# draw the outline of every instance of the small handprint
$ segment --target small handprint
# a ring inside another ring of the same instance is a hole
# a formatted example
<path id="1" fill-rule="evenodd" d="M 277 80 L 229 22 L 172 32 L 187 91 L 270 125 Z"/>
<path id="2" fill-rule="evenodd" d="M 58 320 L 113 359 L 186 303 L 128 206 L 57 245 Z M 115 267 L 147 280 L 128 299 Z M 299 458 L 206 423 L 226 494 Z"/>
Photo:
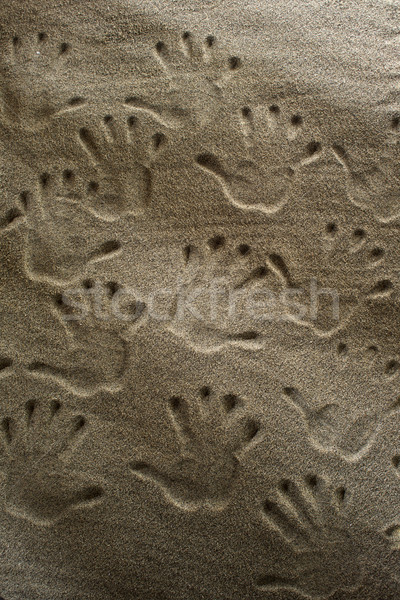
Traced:
<path id="1" fill-rule="evenodd" d="M 56 400 L 41 404 L 34 400 L 28 400 L 25 405 L 24 416 L 18 421 L 5 416 L 1 421 L 0 428 L 3 445 L 0 455 L 0 472 L 4 474 L 5 498 L 5 509 L 11 515 L 25 519 L 39 525 L 53 525 L 70 511 L 92 506 L 101 499 L 104 494 L 103 488 L 82 473 L 76 472 L 66 466 L 63 459 L 74 451 L 75 447 L 82 442 L 87 425 L 85 418 L 80 415 L 73 415 L 66 413 L 60 402 Z"/>
<path id="2" fill-rule="evenodd" d="M 239 456 L 248 450 L 256 442 L 255 438 L 259 430 L 258 424 L 246 415 L 241 399 L 232 393 L 219 398 L 206 386 L 200 390 L 199 404 L 192 407 L 182 398 L 174 397 L 169 400 L 168 407 L 169 416 L 176 433 L 180 448 L 179 457 L 172 466 L 163 471 L 143 460 L 132 462 L 130 467 L 135 475 L 145 481 L 150 481 L 161 489 L 166 498 L 180 508 L 186 510 L 195 510 L 203 508 L 213 510 L 221 510 L 227 506 L 231 498 L 240 467 Z"/>
<path id="3" fill-rule="evenodd" d="M 183 248 L 182 257 L 183 264 L 182 268 L 181 295 L 178 299 L 175 317 L 169 321 L 168 327 L 174 334 L 187 339 L 189 343 L 200 349 L 215 350 L 226 344 L 258 345 L 261 337 L 272 320 L 280 314 L 279 298 L 274 302 L 271 297 L 279 293 L 288 285 L 290 277 L 283 259 L 275 253 L 267 254 L 263 245 L 251 245 L 242 239 L 227 238 L 218 232 L 207 240 L 188 244 Z M 264 291 L 271 299 L 271 307 L 266 305 L 264 319 L 253 310 L 258 292 L 262 298 Z"/>
<path id="4" fill-rule="evenodd" d="M 241 59 L 236 56 L 228 56 L 218 47 L 218 43 L 215 37 L 211 35 L 207 36 L 202 42 L 196 40 L 192 33 L 187 31 L 182 34 L 179 44 L 169 45 L 161 41 L 157 42 L 155 52 L 157 57 L 170 80 L 171 86 L 180 89 L 184 88 L 191 80 L 194 73 L 199 75 L 203 85 L 208 85 L 208 90 L 219 90 L 235 73 L 241 67 Z"/>
<path id="5" fill-rule="evenodd" d="M 152 193 L 152 168 L 167 140 L 166 136 L 159 124 L 153 121 L 149 122 L 132 115 L 128 117 L 124 123 L 120 124 L 110 115 L 106 115 L 103 119 L 102 127 L 96 130 L 84 127 L 79 130 L 79 141 L 94 165 L 99 175 L 99 180 L 92 182 L 89 186 L 89 193 L 85 198 L 86 206 L 97 216 L 106 220 L 116 220 L 125 214 L 142 215 L 150 205 Z"/>
<path id="6" fill-rule="evenodd" d="M 130 327 L 145 316 L 146 304 L 138 300 L 132 288 L 122 286 L 116 281 L 101 281 L 88 278 L 73 287 L 56 294 L 54 299 L 60 316 L 65 324 L 90 318 L 92 322 L 97 319 L 100 327 L 105 325 L 118 326 L 122 331 L 126 327 Z"/>
<path id="7" fill-rule="evenodd" d="M 164 106 L 156 106 L 146 103 L 138 98 L 127 98 L 126 103 L 154 114 L 159 119 L 172 127 L 179 127 L 193 120 L 202 126 L 212 119 L 218 118 L 218 111 L 224 106 L 224 92 L 228 84 L 241 68 L 241 59 L 237 56 L 228 55 L 220 46 L 215 36 L 209 35 L 202 41 L 197 40 L 191 32 L 186 31 L 181 35 L 180 39 L 169 42 L 159 41 L 155 44 L 154 53 L 167 78 L 169 85 L 167 92 L 168 104 Z"/>
<path id="8" fill-rule="evenodd" d="M 14 36 L 2 50 L 0 72 L 0 116 L 6 124 L 23 128 L 34 131 L 48 124 L 53 117 L 76 110 L 85 105 L 86 101 L 82 95 L 77 94 L 64 98 L 60 96 L 60 90 L 64 87 L 59 84 L 68 72 L 68 57 L 71 50 L 70 44 L 64 41 L 55 42 L 46 32 L 40 32 L 29 37 Z"/>
<path id="9" fill-rule="evenodd" d="M 237 158 L 219 157 L 209 153 L 203 153 L 197 156 L 197 164 L 208 174 L 216 178 L 229 202 L 239 208 L 246 210 L 254 210 L 269 214 L 279 211 L 288 201 L 291 187 L 298 169 L 305 165 L 318 159 L 321 154 L 321 144 L 315 141 L 311 132 L 300 114 L 288 114 L 276 104 L 269 107 L 252 110 L 248 107 L 242 107 L 240 115 L 243 138 L 243 146 Z"/>
<path id="10" fill-rule="evenodd" d="M 113 302 L 113 298 L 118 292 L 118 285 L 115 281 L 102 284 L 86 280 L 79 286 L 54 295 L 54 310 L 64 330 L 64 343 L 58 350 L 57 355 L 49 356 L 42 360 L 30 362 L 27 367 L 30 373 L 38 376 L 51 377 L 61 384 L 81 394 L 91 394 L 101 389 L 113 391 L 119 388 L 127 366 L 128 342 L 125 336 L 126 330 L 143 317 L 144 307 L 141 303 L 135 302 L 132 296 L 123 296 L 118 303 Z"/>
<path id="11" fill-rule="evenodd" d="M 360 579 L 360 565 L 357 559 L 355 546 L 341 522 L 341 510 L 346 498 L 346 491 L 344 487 L 334 489 L 323 479 L 312 474 L 299 484 L 285 479 L 276 494 L 276 499 L 267 499 L 263 508 L 263 517 L 268 527 L 277 532 L 293 551 L 293 567 L 288 566 L 276 573 L 271 573 L 261 576 L 257 586 L 266 591 L 282 588 L 291 589 L 299 593 L 313 597 L 326 598 L 337 590 L 356 587 Z"/>
<path id="12" fill-rule="evenodd" d="M 375 440 L 377 431 L 383 418 L 399 409 L 399 403 L 397 399 L 390 404 L 383 412 L 374 411 L 366 413 L 352 415 L 350 411 L 342 408 L 338 400 L 326 403 L 317 408 L 311 408 L 307 400 L 297 388 L 291 387 L 285 387 L 283 391 L 285 397 L 301 414 L 307 426 L 311 440 L 319 449 L 326 451 L 336 451 L 344 458 L 350 461 L 356 461 L 368 452 Z M 385 376 L 391 376 L 391 372 L 387 372 Z M 389 364 L 389 368 L 393 368 L 393 365 Z"/>
<path id="13" fill-rule="evenodd" d="M 4 259 L 0 265 L 0 280 L 11 280 L 13 285 L 1 286 L 0 304 L 8 307 L 7 311 L 0 311 L 0 332 L 4 347 L 0 357 L 0 377 L 5 377 L 12 371 L 15 352 L 19 355 L 20 365 L 32 375 L 45 381 L 53 378 L 59 384 L 77 394 L 86 396 L 101 390 L 115 391 L 121 386 L 127 364 L 130 339 L 130 334 L 137 324 L 143 323 L 144 310 L 130 289 L 117 293 L 118 283 L 110 281 L 103 285 L 99 282 L 88 279 L 70 286 L 47 285 L 27 277 L 24 267 L 24 233 L 22 229 L 14 231 L 10 239 L 0 236 L 0 245 Z M 19 324 L 18 317 L 24 315 L 23 323 Z"/>
<path id="14" fill-rule="evenodd" d="M 346 175 L 348 195 L 351 202 L 360 208 L 370 210 L 377 220 L 386 223 L 390 222 L 398 218 L 400 214 L 400 174 L 398 168 L 400 157 L 400 118 L 396 115 L 390 119 L 386 139 L 379 148 L 372 146 L 365 148 L 350 150 L 339 144 L 333 144 L 332 149 L 337 159 L 344 168 Z"/>
<path id="15" fill-rule="evenodd" d="M 82 274 L 88 264 L 113 257 L 121 251 L 121 244 L 117 239 L 111 239 L 107 225 L 82 209 L 72 189 L 73 173 L 68 170 L 59 175 L 44 173 L 40 175 L 34 190 L 21 192 L 19 202 L 19 210 L 26 215 L 26 270 L 29 277 L 34 280 L 49 282 L 53 284 L 64 284 L 74 280 Z"/>
<path id="16" fill-rule="evenodd" d="M 335 220 L 326 219 L 326 223 L 321 222 L 314 236 L 310 236 L 308 228 L 303 227 L 297 234 L 302 252 L 297 254 L 298 259 L 289 263 L 294 287 L 300 290 L 310 290 L 310 309 L 302 324 L 309 326 L 319 337 L 330 337 L 350 322 L 358 306 L 366 299 L 374 302 L 392 294 L 394 285 L 391 279 L 391 274 L 387 265 L 389 257 L 381 236 L 373 233 L 368 229 L 355 224 L 351 221 L 339 223 Z"/>

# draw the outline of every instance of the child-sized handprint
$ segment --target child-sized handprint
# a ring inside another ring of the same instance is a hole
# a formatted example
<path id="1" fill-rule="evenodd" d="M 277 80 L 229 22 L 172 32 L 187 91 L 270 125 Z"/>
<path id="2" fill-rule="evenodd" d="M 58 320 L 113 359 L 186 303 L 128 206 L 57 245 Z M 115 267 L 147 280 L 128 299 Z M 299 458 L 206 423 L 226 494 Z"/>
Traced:
<path id="1" fill-rule="evenodd" d="M 167 326 L 176 335 L 183 338 L 196 349 L 215 350 L 226 344 L 236 344 L 255 347 L 259 345 L 261 336 L 271 323 L 280 314 L 279 294 L 288 284 L 288 273 L 283 259 L 275 253 L 267 254 L 264 245 L 252 239 L 252 246 L 244 238 L 227 237 L 218 233 L 205 240 L 201 240 L 188 244 L 183 248 L 182 297 L 185 301 L 180 304 L 178 298 L 176 315 Z M 265 291 L 270 299 L 276 293 L 276 302 L 266 302 L 264 319 L 252 308 L 258 292 L 265 299 Z"/>
<path id="2" fill-rule="evenodd" d="M 203 153 L 197 156 L 197 164 L 208 174 L 216 178 L 229 202 L 240 209 L 255 210 L 269 214 L 277 212 L 287 203 L 291 187 L 296 173 L 302 166 L 318 159 L 321 153 L 321 144 L 315 141 L 309 128 L 300 114 L 289 114 L 282 108 L 275 104 L 270 106 L 254 109 L 243 107 L 240 114 L 243 138 L 243 149 L 239 149 L 238 156 L 232 157 Z"/>
<path id="3" fill-rule="evenodd" d="M 109 227 L 83 209 L 74 196 L 69 197 L 71 192 L 70 181 L 70 171 L 65 171 L 61 176 L 45 173 L 41 174 L 35 187 L 30 191 L 23 191 L 20 195 L 20 209 L 26 216 L 26 271 L 31 279 L 56 284 L 64 284 L 80 277 L 88 264 L 111 258 L 121 251 L 120 241 L 110 238 Z M 60 193 L 61 180 L 64 185 Z M 65 185 L 65 178 L 69 181 Z"/>
<path id="4" fill-rule="evenodd" d="M 303 277 L 303 282 L 316 277 L 321 292 L 315 296 L 315 311 L 311 310 L 310 326 L 319 336 L 328 336 L 343 328 L 349 321 L 357 307 L 365 297 L 374 301 L 390 295 L 393 290 L 393 283 L 388 277 L 386 262 L 386 252 L 379 235 L 373 234 L 367 228 L 356 226 L 352 223 L 344 223 L 340 226 L 334 221 L 326 222 L 325 231 L 321 231 L 321 238 L 316 250 L 311 243 L 307 248 L 313 248 L 312 253 L 308 250 L 307 255 L 294 277 Z"/>
<path id="5" fill-rule="evenodd" d="M 313 597 L 324 598 L 341 589 L 349 589 L 357 586 L 360 578 L 360 565 L 357 559 L 355 546 L 341 521 L 341 510 L 346 497 L 345 487 L 335 489 L 320 477 L 311 474 L 304 482 L 296 483 L 289 480 L 283 481 L 274 499 L 267 499 L 263 507 L 263 517 L 267 525 L 281 536 L 293 552 L 292 564 L 285 565 L 284 569 L 261 576 L 258 581 L 258 587 L 266 591 L 282 588 L 292 589 L 298 593 Z"/>
<path id="6" fill-rule="evenodd" d="M 400 117 L 396 115 L 389 120 L 386 139 L 379 146 L 371 145 L 365 148 L 361 145 L 357 148 L 349 149 L 339 144 L 333 144 L 332 149 L 334 154 L 345 170 L 349 200 L 358 207 L 371 211 L 377 220 L 386 223 L 397 219 L 400 214 L 400 172 L 398 167 L 400 158 Z"/>
<path id="7" fill-rule="evenodd" d="M 169 79 L 173 88 L 182 88 L 186 86 L 195 72 L 204 85 L 208 84 L 209 89 L 221 89 L 226 82 L 233 76 L 235 71 L 241 67 L 241 59 L 236 56 L 228 56 L 219 47 L 217 40 L 213 35 L 207 36 L 203 42 L 197 41 L 191 32 L 185 31 L 181 36 L 178 44 L 167 44 L 162 41 L 157 42 L 155 52 Z"/>
<path id="8" fill-rule="evenodd" d="M 5 417 L 0 421 L 0 430 L 3 441 L 3 447 L 0 456 L 0 471 L 5 475 L 5 509 L 10 514 L 30 521 L 38 525 L 52 525 L 62 518 L 68 511 L 92 506 L 101 499 L 104 494 L 103 488 L 82 473 L 74 471 L 67 467 L 63 458 L 72 452 L 81 441 L 83 433 L 87 427 L 84 416 L 66 414 L 60 402 L 56 400 L 42 405 L 35 400 L 26 401 L 24 415 L 16 422 L 13 418 Z"/>
<path id="9" fill-rule="evenodd" d="M 99 174 L 99 178 L 89 186 L 89 194 L 86 198 L 86 206 L 97 216 L 106 220 L 115 220 L 125 214 L 142 215 L 149 207 L 152 194 L 152 168 L 167 139 L 159 124 L 147 118 L 131 115 L 127 117 L 124 123 L 118 123 L 112 115 L 105 115 L 101 127 L 90 129 L 83 126 L 79 131 L 79 139 L 83 148 L 88 155 Z"/>
<path id="10" fill-rule="evenodd" d="M 159 40 L 155 45 L 154 54 L 167 78 L 167 85 L 163 86 L 163 103 L 149 101 L 137 96 L 128 96 L 125 101 L 125 105 L 147 113 L 168 126 L 175 128 L 180 127 L 193 123 L 203 126 L 211 120 L 218 120 L 218 113 L 226 107 L 225 97 L 225 91 L 230 81 L 239 72 L 241 65 L 241 61 L 239 57 L 227 53 L 220 45 L 218 41 L 213 35 L 209 35 L 202 41 L 196 39 L 191 32 L 186 31 L 177 39 L 165 41 Z"/>
<path id="11" fill-rule="evenodd" d="M 174 464 L 164 470 L 150 464 L 143 460 L 132 462 L 130 467 L 135 475 L 145 481 L 149 481 L 160 488 L 167 499 L 181 509 L 190 510 L 202 509 L 221 510 L 227 506 L 231 498 L 240 467 L 239 456 L 248 450 L 259 430 L 258 424 L 244 413 L 241 399 L 231 393 L 219 398 L 207 387 L 203 387 L 200 391 L 199 403 L 192 407 L 182 398 L 174 397 L 169 400 L 168 410 L 171 422 L 175 430 L 180 448 L 178 457 Z"/>
<path id="12" fill-rule="evenodd" d="M 1 50 L 0 67 L 0 117 L 7 125 L 21 127 L 33 131 L 45 126 L 56 116 L 81 108 L 86 102 L 83 96 L 77 93 L 64 97 L 59 93 L 64 90 L 64 86 L 59 84 L 68 76 L 71 80 L 71 70 L 68 60 L 71 49 L 71 45 L 63 40 L 55 41 L 47 32 L 39 32 L 28 36 L 15 36 L 5 44 Z"/>
<path id="13" fill-rule="evenodd" d="M 285 387 L 283 391 L 289 402 L 297 408 L 305 420 L 311 440 L 318 448 L 327 451 L 335 451 L 348 460 L 352 461 L 357 460 L 369 451 L 375 439 L 378 428 L 384 417 L 399 409 L 399 404 L 397 400 L 387 407 L 383 414 L 375 411 L 352 416 L 349 411 L 340 406 L 339 402 L 334 399 L 318 408 L 311 408 L 306 399 L 299 390 L 293 387 Z"/>
<path id="14" fill-rule="evenodd" d="M 144 307 L 128 296 L 116 304 L 113 299 L 117 292 L 117 282 L 109 282 L 104 285 L 99 282 L 95 284 L 89 280 L 85 280 L 80 286 L 55 294 L 54 300 L 54 312 L 63 326 L 64 337 L 56 352 L 44 355 L 43 359 L 30 362 L 27 367 L 31 374 L 46 378 L 51 377 L 60 384 L 78 393 L 87 395 L 102 389 L 113 391 L 120 388 L 127 366 L 128 352 L 128 342 L 125 336 L 127 327 L 132 325 L 143 316 Z"/>

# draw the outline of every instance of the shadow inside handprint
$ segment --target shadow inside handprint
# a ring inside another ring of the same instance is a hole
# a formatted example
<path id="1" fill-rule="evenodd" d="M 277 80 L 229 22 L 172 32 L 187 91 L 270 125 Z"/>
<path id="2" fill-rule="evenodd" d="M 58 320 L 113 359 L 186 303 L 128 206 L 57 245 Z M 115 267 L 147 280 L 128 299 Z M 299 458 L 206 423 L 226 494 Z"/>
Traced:
<path id="1" fill-rule="evenodd" d="M 28 275 L 32 280 L 48 282 L 52 284 L 64 284 L 80 277 L 88 264 L 113 257 L 122 249 L 119 241 L 111 238 L 107 226 L 92 215 L 82 209 L 79 203 L 74 199 L 59 195 L 58 177 L 43 173 L 32 191 L 23 191 L 20 195 L 20 209 L 26 216 L 26 239 L 25 252 L 26 256 L 25 267 Z"/>
<path id="2" fill-rule="evenodd" d="M 299 410 L 307 425 L 312 442 L 321 449 L 331 451 L 336 451 L 345 458 L 352 461 L 357 460 L 369 451 L 375 439 L 376 433 L 382 419 L 382 414 L 378 412 L 373 412 L 356 416 L 352 416 L 349 411 L 344 409 L 336 402 L 328 403 L 318 408 L 310 408 L 307 401 L 298 389 L 291 387 L 285 387 L 283 391 L 286 398 Z M 389 414 L 398 409 L 398 400 L 388 407 L 384 415 Z"/>
<path id="3" fill-rule="evenodd" d="M 292 589 L 299 593 L 315 597 L 325 598 L 340 589 L 349 589 L 357 586 L 360 579 L 360 565 L 357 559 L 356 549 L 348 533 L 341 524 L 340 512 L 347 493 L 344 487 L 333 490 L 324 480 L 312 474 L 299 484 L 285 479 L 278 490 L 276 500 L 266 500 L 263 509 L 263 516 L 269 527 L 281 535 L 293 551 L 292 564 L 278 573 L 271 573 L 261 576 L 257 583 L 260 588 L 267 591 L 280 588 Z"/>
<path id="4" fill-rule="evenodd" d="M 111 115 L 105 115 L 101 124 L 91 128 L 83 127 L 79 130 L 78 138 L 81 145 L 93 164 L 98 174 L 98 179 L 90 184 L 89 191 L 84 200 L 84 206 L 98 217 L 105 220 L 116 220 L 125 214 L 142 215 L 149 208 L 152 196 L 152 173 L 153 165 L 164 146 L 167 139 L 159 122 L 152 119 L 130 115 L 121 124 Z"/>
<path id="5" fill-rule="evenodd" d="M 15 36 L 4 44 L 1 50 L 0 77 L 1 84 L 0 97 L 0 116 L 6 124 L 34 131 L 46 126 L 53 117 L 79 109 L 86 104 L 86 100 L 79 94 L 73 93 L 69 96 L 63 98 L 64 86 L 59 82 L 65 82 L 67 75 L 71 78 L 68 61 L 71 50 L 71 45 L 64 41 L 55 41 L 44 31 L 36 34 L 25 36 Z"/>
<path id="6" fill-rule="evenodd" d="M 48 405 L 42 406 L 30 399 L 25 406 L 25 415 L 18 423 L 6 416 L 1 422 L 1 431 L 3 439 L 3 452 L 0 456 L 1 471 L 5 474 L 5 509 L 9 514 L 26 519 L 38 525 L 53 525 L 70 510 L 92 505 L 104 495 L 102 487 L 92 482 L 83 474 L 66 467 L 62 459 L 64 454 L 72 451 L 79 440 L 86 425 L 85 419 L 81 416 L 64 415 L 61 404 L 55 400 Z"/>
<path id="7" fill-rule="evenodd" d="M 226 507 L 230 500 L 238 473 L 239 465 L 238 455 L 249 449 L 249 445 L 258 432 L 258 424 L 246 416 L 241 417 L 241 400 L 232 394 L 225 395 L 222 399 L 216 398 L 209 388 L 204 387 L 200 392 L 200 404 L 192 411 L 184 399 L 176 397 L 170 398 L 168 412 L 179 442 L 180 448 L 179 456 L 173 465 L 164 471 L 144 461 L 131 462 L 130 468 L 137 477 L 151 482 L 160 488 L 165 496 L 180 509 L 193 510 L 204 508 L 211 510 L 221 510 Z"/>
<path id="8" fill-rule="evenodd" d="M 253 111 L 248 107 L 242 108 L 240 117 L 243 135 L 243 148 L 240 152 L 240 158 L 221 158 L 209 153 L 203 153 L 197 156 L 197 165 L 218 181 L 228 201 L 240 209 L 260 211 L 269 214 L 279 211 L 287 202 L 296 171 L 304 165 L 315 161 L 320 157 L 321 145 L 313 139 L 311 132 L 304 127 L 303 118 L 297 114 L 286 116 L 279 106 L 274 105 Z"/>

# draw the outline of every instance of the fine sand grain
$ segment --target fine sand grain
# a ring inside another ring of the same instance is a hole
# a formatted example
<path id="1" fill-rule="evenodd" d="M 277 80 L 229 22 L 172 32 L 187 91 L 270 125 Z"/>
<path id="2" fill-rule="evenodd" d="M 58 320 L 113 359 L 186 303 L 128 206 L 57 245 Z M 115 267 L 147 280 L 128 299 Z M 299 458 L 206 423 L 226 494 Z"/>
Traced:
<path id="1" fill-rule="evenodd" d="M 396 1 L 161 0 L 80 2 L 76 0 L 2 1 L 0 20 L 0 600 L 293 600 L 297 599 L 398 600 L 400 593 L 400 9 Z"/>

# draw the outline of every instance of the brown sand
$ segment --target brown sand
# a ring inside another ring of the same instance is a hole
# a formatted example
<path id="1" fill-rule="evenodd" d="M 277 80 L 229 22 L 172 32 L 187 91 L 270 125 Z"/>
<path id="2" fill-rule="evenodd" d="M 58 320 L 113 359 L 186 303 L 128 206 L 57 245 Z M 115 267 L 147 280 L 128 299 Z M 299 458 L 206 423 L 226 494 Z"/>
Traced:
<path id="1" fill-rule="evenodd" d="M 3 0 L 0 17 L 0 142 L 1 146 L 0 275 L 0 596 L 6 600 L 257 600 L 311 598 L 394 600 L 400 597 L 400 320 L 399 313 L 400 141 L 399 62 L 400 9 L 396 1 L 220 1 L 200 0 L 121 2 Z"/>

